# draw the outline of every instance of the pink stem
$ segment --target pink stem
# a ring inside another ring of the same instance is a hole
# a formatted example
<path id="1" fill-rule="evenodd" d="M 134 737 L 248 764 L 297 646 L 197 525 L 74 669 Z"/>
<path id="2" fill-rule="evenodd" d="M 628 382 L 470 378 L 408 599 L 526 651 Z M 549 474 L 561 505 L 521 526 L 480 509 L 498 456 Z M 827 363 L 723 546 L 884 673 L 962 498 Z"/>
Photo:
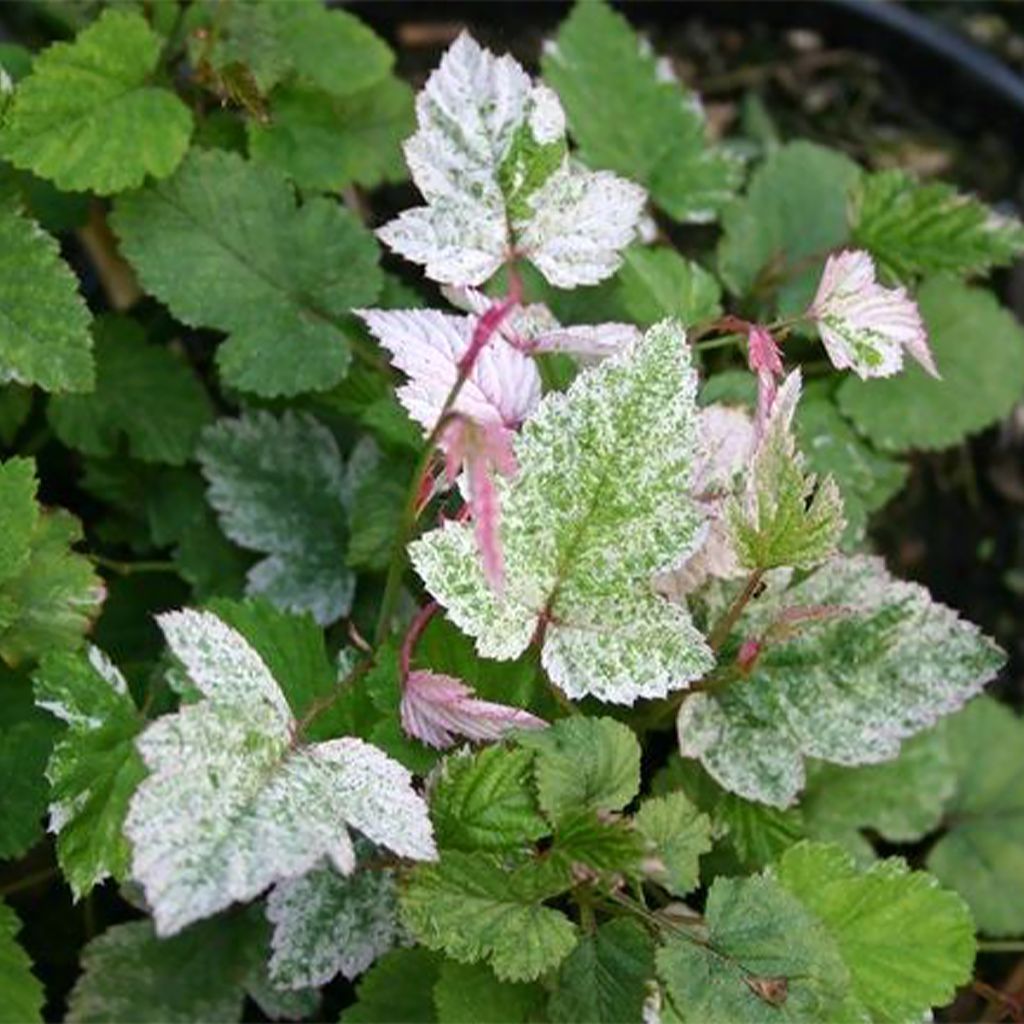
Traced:
<path id="1" fill-rule="evenodd" d="M 409 674 L 410 670 L 412 654 L 417 643 L 430 621 L 441 608 L 437 601 L 431 601 L 419 610 L 413 619 L 403 640 L 400 652 L 400 675 L 403 685 Z"/>

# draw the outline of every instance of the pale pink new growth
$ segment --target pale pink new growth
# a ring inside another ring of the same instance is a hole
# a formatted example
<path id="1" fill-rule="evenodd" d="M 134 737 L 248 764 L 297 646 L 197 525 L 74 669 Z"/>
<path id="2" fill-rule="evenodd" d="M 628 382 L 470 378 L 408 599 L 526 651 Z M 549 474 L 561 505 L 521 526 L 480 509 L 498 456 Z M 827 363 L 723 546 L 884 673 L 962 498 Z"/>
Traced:
<path id="1" fill-rule="evenodd" d="M 450 483 L 455 481 L 462 466 L 466 469 L 468 501 L 473 517 L 474 529 L 486 579 L 495 592 L 502 593 L 504 586 L 504 564 L 500 540 L 500 504 L 491 471 L 510 477 L 518 470 L 512 444 L 512 432 L 499 425 L 475 423 L 459 416 L 445 430 L 442 441 L 446 451 L 446 472 Z"/>
<path id="2" fill-rule="evenodd" d="M 750 369 L 757 374 L 758 388 L 757 406 L 755 416 L 755 438 L 758 443 L 764 435 L 770 413 L 775 401 L 777 392 L 777 378 L 783 374 L 783 367 L 780 350 L 771 333 L 761 325 L 751 324 L 748 331 L 748 364 Z"/>
<path id="3" fill-rule="evenodd" d="M 927 332 L 916 304 L 902 287 L 888 288 L 877 282 L 874 262 L 866 251 L 841 251 L 828 257 L 816 295 L 806 314 L 816 322 L 830 360 L 838 369 L 851 368 L 862 378 L 890 376 L 902 368 L 904 348 L 933 377 L 940 377 L 928 343 Z"/>
<path id="4" fill-rule="evenodd" d="M 454 745 L 457 736 L 480 741 L 497 740 L 513 729 L 538 729 L 546 727 L 547 723 L 524 710 L 475 698 L 469 686 L 450 676 L 417 670 L 410 673 L 405 680 L 400 710 L 403 729 L 408 734 L 437 749 L 443 749 Z"/>
<path id="5" fill-rule="evenodd" d="M 587 359 L 605 358 L 632 342 L 640 335 L 639 329 L 630 324 L 614 322 L 595 325 L 581 325 L 562 327 L 545 305 L 537 303 L 515 305 L 498 330 L 504 340 L 517 349 L 525 353 L 563 352 Z M 480 315 L 492 306 L 492 301 L 483 293 L 470 287 L 447 287 L 442 290 L 446 298 L 456 307 Z"/>

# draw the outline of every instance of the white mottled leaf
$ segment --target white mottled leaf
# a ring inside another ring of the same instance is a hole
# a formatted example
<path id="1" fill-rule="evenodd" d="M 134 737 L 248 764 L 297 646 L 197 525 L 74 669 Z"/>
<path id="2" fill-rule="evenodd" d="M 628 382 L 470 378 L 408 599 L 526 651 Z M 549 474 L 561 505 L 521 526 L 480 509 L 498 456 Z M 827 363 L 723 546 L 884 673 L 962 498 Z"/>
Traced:
<path id="1" fill-rule="evenodd" d="M 349 613 L 356 579 L 346 566 L 348 527 L 343 501 L 346 490 L 346 469 L 332 433 L 309 414 L 289 411 L 279 418 L 266 411 L 252 411 L 235 420 L 222 419 L 204 430 L 197 454 L 209 485 L 208 496 L 228 537 L 242 546 L 268 555 L 248 572 L 248 593 L 263 595 L 284 611 L 309 612 L 324 626 Z"/>
<path id="2" fill-rule="evenodd" d="M 932 599 L 923 587 L 891 578 L 878 558 L 836 558 L 781 595 L 755 602 L 738 627 L 743 636 L 762 636 L 786 608 L 834 606 L 845 613 L 803 623 L 786 641 L 766 644 L 750 675 L 716 693 L 694 694 L 683 704 L 677 724 L 682 755 L 697 757 L 722 786 L 747 798 L 782 807 L 794 802 L 805 781 L 804 757 L 845 765 L 877 763 L 897 757 L 902 741 L 959 708 L 993 678 L 1003 661 L 1003 653 L 979 629 Z"/>
<path id="3" fill-rule="evenodd" d="M 545 625 L 542 660 L 553 681 L 572 697 L 591 694 L 612 702 L 631 703 L 639 696 L 660 697 L 702 675 L 712 664 L 711 654 L 682 606 L 670 605 L 652 592 L 651 575 L 680 563 L 696 545 L 702 526 L 701 512 L 688 495 L 696 456 L 695 376 L 683 330 L 672 320 L 654 326 L 643 339 L 578 377 L 567 391 L 546 396 L 517 439 L 516 456 L 521 471 L 513 480 L 499 480 L 506 587 L 500 596 L 487 587 L 469 525 L 451 523 L 426 535 L 410 547 L 415 567 L 454 623 L 475 639 L 481 656 L 512 659 L 528 646 L 540 623 Z"/>
<path id="4" fill-rule="evenodd" d="M 514 254 L 532 260 L 551 282 L 563 287 L 599 281 L 615 271 L 620 263 L 619 251 L 634 236 L 645 196 L 644 190 L 607 172 L 596 174 L 569 165 L 564 116 L 556 95 L 544 85 L 535 86 L 520 65 L 509 56 L 496 57 L 464 32 L 451 46 L 417 98 L 418 130 L 404 146 L 409 169 L 428 205 L 407 210 L 378 231 L 379 237 L 399 254 L 426 267 L 427 276 L 450 285 L 481 284 Z"/>
<path id="5" fill-rule="evenodd" d="M 413 419 L 429 431 L 437 424 L 447 397 L 457 378 L 459 361 L 469 348 L 478 318 L 474 316 L 454 316 L 434 310 L 365 310 L 358 313 L 392 358 L 392 363 L 409 377 L 409 381 L 397 390 L 398 397 Z M 460 391 L 453 408 L 476 422 L 516 428 L 530 415 L 540 399 L 541 381 L 533 360 L 500 337 L 492 338 L 477 358 L 470 374 Z"/>
<path id="6" fill-rule="evenodd" d="M 237 901 L 250 900 L 274 882 L 304 874 L 325 857 L 342 873 L 353 871 L 355 860 L 349 825 L 400 855 L 429 860 L 435 853 L 426 806 L 412 788 L 410 774 L 380 750 L 351 736 L 306 746 L 297 740 L 298 728 L 274 679 L 249 643 L 212 614 L 188 611 L 163 615 L 160 620 L 171 649 L 205 699 L 152 722 L 137 743 L 150 774 L 132 799 L 124 831 L 133 845 L 132 875 L 142 883 L 160 935 L 168 935 Z"/>
<path id="7" fill-rule="evenodd" d="M 385 870 L 360 870 L 349 876 L 340 875 L 327 865 L 315 869 L 302 877 L 279 882 L 268 897 L 266 911 L 268 919 L 274 927 L 269 968 L 273 983 L 288 989 L 321 986 L 340 973 L 350 980 L 361 974 L 377 959 L 396 945 L 405 935 L 397 917 L 398 904 L 393 872 Z"/>

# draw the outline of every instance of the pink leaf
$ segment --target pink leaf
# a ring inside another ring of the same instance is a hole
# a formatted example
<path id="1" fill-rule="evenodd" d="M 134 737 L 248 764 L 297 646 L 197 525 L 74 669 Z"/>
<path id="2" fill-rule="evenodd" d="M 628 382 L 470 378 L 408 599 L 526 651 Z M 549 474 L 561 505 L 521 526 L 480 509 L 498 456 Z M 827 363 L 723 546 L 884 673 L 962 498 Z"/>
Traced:
<path id="1" fill-rule="evenodd" d="M 356 311 L 392 358 L 392 363 L 407 375 L 409 381 L 398 389 L 398 397 L 411 416 L 428 432 L 435 426 L 458 375 L 460 362 L 470 349 L 478 322 L 478 317 L 449 315 L 435 310 L 372 310 Z M 541 384 L 538 372 L 531 358 L 515 349 L 500 337 L 492 337 L 476 358 L 468 378 L 457 397 L 453 410 L 483 424 L 497 424 L 514 430 L 530 415 L 540 400 Z"/>
<path id="2" fill-rule="evenodd" d="M 408 734 L 437 749 L 443 749 L 454 745 L 457 736 L 480 741 L 497 740 L 513 729 L 538 729 L 546 727 L 547 723 L 522 709 L 474 698 L 471 688 L 456 678 L 427 671 L 412 671 L 405 680 L 400 710 L 403 729 Z"/>

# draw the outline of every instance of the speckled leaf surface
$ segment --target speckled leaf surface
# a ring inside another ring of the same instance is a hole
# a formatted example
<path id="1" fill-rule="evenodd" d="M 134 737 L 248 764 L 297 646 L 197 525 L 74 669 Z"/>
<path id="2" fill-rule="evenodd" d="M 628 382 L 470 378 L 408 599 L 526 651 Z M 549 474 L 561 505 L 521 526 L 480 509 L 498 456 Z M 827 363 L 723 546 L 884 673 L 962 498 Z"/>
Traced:
<path id="1" fill-rule="evenodd" d="M 235 902 L 253 898 L 274 882 L 303 875 L 326 857 L 342 874 L 353 871 L 355 860 L 349 825 L 400 855 L 427 860 L 435 854 L 426 804 L 412 789 L 410 773 L 373 746 L 351 736 L 310 745 L 295 742 L 296 725 L 284 697 L 263 661 L 240 635 L 210 613 L 167 613 L 160 621 L 171 649 L 204 699 L 154 721 L 137 742 L 150 773 L 132 799 L 125 830 L 133 846 L 132 872 L 144 887 L 160 935 L 168 935 Z"/>
<path id="2" fill-rule="evenodd" d="M 549 281 L 561 287 L 594 283 L 613 273 L 620 263 L 619 251 L 632 240 L 645 196 L 642 189 L 607 172 L 594 173 L 570 164 L 567 155 L 564 116 L 556 95 L 544 85 L 535 86 L 521 66 L 510 56 L 496 57 L 464 32 L 452 45 L 416 100 L 418 130 L 406 143 L 405 154 L 413 179 L 428 205 L 409 209 L 379 230 L 380 239 L 405 258 L 424 265 L 429 278 L 452 285 L 479 284 L 491 277 L 514 251 L 535 263 Z"/>
<path id="3" fill-rule="evenodd" d="M 551 679 L 572 698 L 590 694 L 610 702 L 631 703 L 639 696 L 662 696 L 705 673 L 712 657 L 684 608 L 655 597 L 649 580 L 656 571 L 676 565 L 695 547 L 701 528 L 701 512 L 687 496 L 696 453 L 695 377 L 682 328 L 666 320 L 637 342 L 576 379 L 567 393 L 547 395 L 516 441 L 520 473 L 511 483 L 500 482 L 507 587 L 500 597 L 486 584 L 470 526 L 450 524 L 423 537 L 411 547 L 413 563 L 434 596 L 463 631 L 475 638 L 480 655 L 500 659 L 514 658 L 528 646 L 542 617 L 547 619 L 542 659 Z"/>
<path id="4" fill-rule="evenodd" d="M 393 873 L 386 870 L 359 870 L 347 877 L 324 865 L 299 878 L 279 882 L 268 896 L 266 914 L 273 926 L 272 951 L 269 967 L 271 979 L 282 988 L 297 989 L 324 985 L 339 973 L 351 980 L 361 974 L 375 961 L 403 939 L 405 933 L 398 920 L 397 895 Z"/>
<path id="5" fill-rule="evenodd" d="M 781 807 L 794 803 L 805 781 L 804 756 L 844 765 L 876 763 L 897 757 L 902 741 L 959 708 L 993 678 L 1005 658 L 997 646 L 975 627 L 932 599 L 923 587 L 891 578 L 878 558 L 835 558 L 778 598 L 755 604 L 739 625 L 745 636 L 760 636 L 786 607 L 835 606 L 849 612 L 804 625 L 792 638 L 766 648 L 749 676 L 715 694 L 695 694 L 682 705 L 678 721 L 679 746 L 684 756 L 697 757 L 724 787 L 745 797 Z"/>
<path id="6" fill-rule="evenodd" d="M 249 571 L 247 585 L 249 594 L 260 594 L 285 611 L 310 612 L 322 624 L 331 623 L 350 610 L 356 577 L 345 567 L 348 527 L 344 501 L 346 494 L 346 470 L 332 433 L 308 413 L 287 411 L 279 418 L 266 411 L 252 411 L 235 420 L 222 419 L 204 431 L 197 455 L 209 485 L 208 497 L 227 536 L 241 546 L 267 555 Z"/>
<path id="7" fill-rule="evenodd" d="M 297 206 L 290 183 L 277 171 L 223 151 L 193 152 L 170 179 L 118 199 L 111 222 L 126 254 L 145 288 L 168 306 L 174 315 L 188 325 L 214 328 L 230 335 L 217 351 L 218 365 L 226 384 L 269 397 L 328 389 L 344 377 L 350 360 L 348 312 L 352 307 L 374 303 L 382 285 L 374 239 L 345 208 L 321 196 Z"/>
<path id="8" fill-rule="evenodd" d="M 192 113 L 174 93 L 151 83 L 161 55 L 162 40 L 136 11 L 108 9 L 71 43 L 54 43 L 35 60 L 31 74 L 20 84 L 0 136 L 0 152 L 15 165 L 53 181 L 60 189 L 110 194 L 141 185 L 148 174 L 160 179 L 171 173 L 185 154 L 192 131 Z"/>

